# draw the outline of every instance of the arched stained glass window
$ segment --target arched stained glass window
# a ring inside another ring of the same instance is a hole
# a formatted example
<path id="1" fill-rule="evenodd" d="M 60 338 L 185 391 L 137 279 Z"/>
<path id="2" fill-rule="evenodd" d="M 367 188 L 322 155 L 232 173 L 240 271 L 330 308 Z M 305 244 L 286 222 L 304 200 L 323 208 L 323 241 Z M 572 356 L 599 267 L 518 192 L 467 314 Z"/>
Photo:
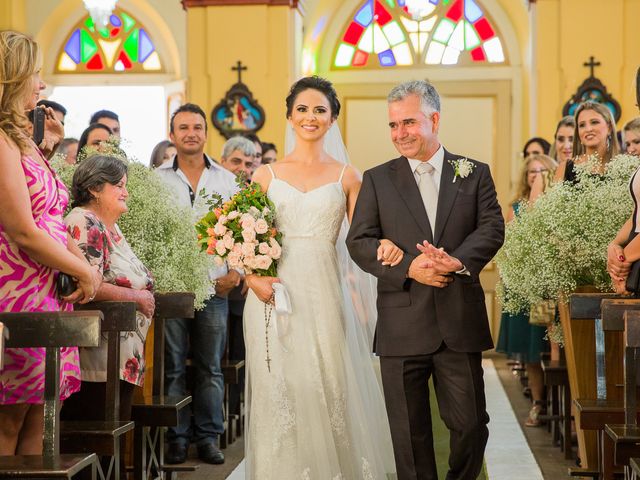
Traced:
<path id="1" fill-rule="evenodd" d="M 346 26 L 335 50 L 333 68 L 371 68 L 419 65 L 467 65 L 489 63 L 505 63 L 505 56 L 501 40 L 492 22 L 487 16 L 477 0 L 365 0 L 359 6 Z"/>
<path id="2" fill-rule="evenodd" d="M 161 60 L 153 42 L 146 28 L 130 14 L 120 8 L 116 8 L 110 18 L 108 25 L 104 27 L 100 27 L 94 24 L 92 18 L 88 15 L 75 25 L 70 34 L 66 39 L 58 55 L 56 66 L 56 73 L 87 73 L 150 72 L 157 73 L 163 71 Z"/>

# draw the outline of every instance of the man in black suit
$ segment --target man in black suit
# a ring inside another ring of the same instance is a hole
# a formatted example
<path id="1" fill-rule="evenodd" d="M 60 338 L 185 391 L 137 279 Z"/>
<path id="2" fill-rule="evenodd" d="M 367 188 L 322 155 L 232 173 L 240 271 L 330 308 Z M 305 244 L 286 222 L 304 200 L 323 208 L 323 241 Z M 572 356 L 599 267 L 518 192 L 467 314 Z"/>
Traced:
<path id="1" fill-rule="evenodd" d="M 411 81 L 395 87 L 388 96 L 389 119 L 392 141 L 402 156 L 365 172 L 347 241 L 351 256 L 360 267 L 378 278 L 378 318 L 373 350 L 380 356 L 383 385 L 399 480 L 437 479 L 427 381 L 432 375 L 441 416 L 451 435 L 448 480 L 475 480 L 481 470 L 488 434 L 481 352 L 493 347 L 479 274 L 504 242 L 504 223 L 488 165 L 447 152 L 439 142 L 440 100 L 436 89 L 427 81 Z M 376 260 L 376 252 L 381 238 L 390 239 L 405 252 L 402 262 L 394 267 L 384 266 Z"/>

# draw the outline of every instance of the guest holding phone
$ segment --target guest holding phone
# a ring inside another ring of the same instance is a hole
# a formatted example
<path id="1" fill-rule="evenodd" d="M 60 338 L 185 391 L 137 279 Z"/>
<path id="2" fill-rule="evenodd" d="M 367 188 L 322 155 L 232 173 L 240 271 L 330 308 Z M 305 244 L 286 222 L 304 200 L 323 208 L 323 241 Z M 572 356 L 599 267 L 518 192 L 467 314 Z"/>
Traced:
<path id="1" fill-rule="evenodd" d="M 62 217 L 68 201 L 68 192 L 31 138 L 32 128 L 26 113 L 34 109 L 40 92 L 46 87 L 40 78 L 41 59 L 38 45 L 26 35 L 12 31 L 0 31 L 0 172 L 0 257 L 4 266 L 0 271 L 0 312 L 44 312 L 70 309 L 69 303 L 91 301 L 101 280 L 97 271 L 91 267 L 75 244 L 69 240 Z M 44 348 L 5 349 L 5 367 L 0 373 L 0 455 L 27 455 L 42 453 L 44 373 Z M 62 348 L 61 353 L 61 373 L 60 396 L 63 401 L 80 388 L 80 377 L 77 348 Z M 60 300 L 54 287 L 59 270 L 77 278 L 77 287 L 71 295 Z M 47 149 L 54 137 L 45 137 Z M 45 110 L 45 129 L 48 115 Z"/>

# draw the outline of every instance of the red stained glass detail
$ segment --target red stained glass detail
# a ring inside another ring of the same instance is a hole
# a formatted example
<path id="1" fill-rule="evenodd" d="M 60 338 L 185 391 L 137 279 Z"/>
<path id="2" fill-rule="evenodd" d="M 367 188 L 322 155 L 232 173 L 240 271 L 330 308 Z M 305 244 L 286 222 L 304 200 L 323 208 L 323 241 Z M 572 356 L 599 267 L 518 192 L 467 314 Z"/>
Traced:
<path id="1" fill-rule="evenodd" d="M 89 70 L 102 70 L 104 67 L 101 56 L 97 53 L 87 62 L 86 67 Z"/>
<path id="2" fill-rule="evenodd" d="M 119 59 L 127 70 L 128 69 L 132 68 L 132 63 L 130 59 L 127 54 L 123 51 L 121 51 L 118 57 L 118 61 Z"/>
<path id="3" fill-rule="evenodd" d="M 345 34 L 343 38 L 344 41 L 352 45 L 356 45 L 360 39 L 360 38 L 365 28 L 356 22 L 352 22 Z"/>
<path id="4" fill-rule="evenodd" d="M 486 61 L 486 57 L 484 52 L 482 48 L 481 47 L 477 47 L 470 52 L 472 57 L 473 61 L 479 62 Z"/>
<path id="5" fill-rule="evenodd" d="M 354 55 L 352 62 L 353 67 L 354 66 L 365 66 L 368 60 L 369 54 L 360 50 L 358 50 Z"/>
<path id="6" fill-rule="evenodd" d="M 461 18 L 463 14 L 463 0 L 456 0 L 454 4 L 451 7 L 446 14 L 446 17 L 450 19 L 455 22 L 458 22 Z"/>
<path id="7" fill-rule="evenodd" d="M 112 28 L 110 33 L 111 37 L 116 37 L 120 31 L 122 29 L 119 27 L 116 27 Z"/>
<path id="8" fill-rule="evenodd" d="M 477 32 L 481 39 L 485 41 L 489 39 L 495 35 L 494 31 L 486 18 L 482 18 L 477 21 L 474 25 Z"/>
<path id="9" fill-rule="evenodd" d="M 375 5 L 375 15 L 377 18 L 377 23 L 381 26 L 386 24 L 393 19 L 390 14 L 386 9 L 380 2 L 376 0 Z"/>

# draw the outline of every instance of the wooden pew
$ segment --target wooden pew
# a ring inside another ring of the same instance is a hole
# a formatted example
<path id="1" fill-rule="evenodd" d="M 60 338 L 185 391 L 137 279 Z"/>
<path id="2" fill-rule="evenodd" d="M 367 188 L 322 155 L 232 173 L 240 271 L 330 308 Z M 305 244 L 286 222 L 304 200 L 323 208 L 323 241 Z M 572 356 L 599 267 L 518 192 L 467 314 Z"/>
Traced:
<path id="1" fill-rule="evenodd" d="M 244 415 L 242 403 L 238 404 L 239 412 L 233 412 L 230 410 L 229 399 L 229 389 L 230 385 L 238 385 L 240 382 L 240 374 L 244 368 L 245 364 L 244 360 L 227 360 L 222 363 L 221 367 L 224 378 L 225 385 L 223 407 L 225 418 L 224 422 L 225 426 L 225 431 L 220 439 L 220 448 L 224 449 L 235 441 L 237 436 L 241 435 L 241 431 L 244 424 Z"/>
<path id="2" fill-rule="evenodd" d="M 136 302 L 125 302 L 105 301 L 78 305 L 76 310 L 100 310 L 103 314 L 101 328 L 102 334 L 106 335 L 107 349 L 107 369 L 105 411 L 105 421 L 88 422 L 84 421 L 61 422 L 61 449 L 65 453 L 93 452 L 101 456 L 112 457 L 105 473 L 102 468 L 98 462 L 99 476 L 104 480 L 111 478 L 112 473 L 115 480 L 120 480 L 121 437 L 134 428 L 134 422 L 119 420 L 120 400 L 120 332 L 136 330 Z"/>
<path id="3" fill-rule="evenodd" d="M 46 351 L 45 376 L 43 455 L 30 455 L 0 456 L 0 478 L 16 479 L 23 478 L 63 478 L 70 479 L 85 468 L 91 468 L 92 478 L 96 479 L 97 467 L 97 458 L 94 453 L 75 455 L 61 455 L 59 451 L 60 425 L 59 425 L 60 347 L 82 346 L 91 347 L 99 344 L 102 313 L 98 311 L 76 312 L 0 313 L 0 320 L 11 331 L 11 336 L 6 342 L 6 348 L 25 348 L 44 347 Z"/>
<path id="4" fill-rule="evenodd" d="M 640 454 L 640 430 L 637 419 L 637 382 L 638 364 L 640 357 L 640 311 L 625 311 L 624 319 L 624 424 L 606 424 L 605 429 L 605 435 L 603 435 L 603 480 L 613 480 L 616 466 L 624 466 L 626 479 L 630 476 L 629 462 L 631 458 Z"/>
<path id="5" fill-rule="evenodd" d="M 603 439 L 605 424 L 610 423 L 624 423 L 624 405 L 622 397 L 623 392 L 620 386 L 623 382 L 623 351 L 624 311 L 632 309 L 640 309 L 640 300 L 628 298 L 606 298 L 601 301 L 601 309 L 602 327 L 605 337 L 604 367 L 606 372 L 605 384 L 606 388 L 606 395 L 600 398 L 578 398 L 574 400 L 576 406 L 581 428 L 586 431 L 595 431 L 597 436 L 597 471 L 603 473 Z"/>
<path id="6" fill-rule="evenodd" d="M 617 378 L 621 378 L 621 374 L 616 372 L 616 366 L 605 367 L 606 362 L 611 360 L 596 351 L 596 338 L 598 338 L 600 346 L 606 352 L 615 352 L 620 346 L 620 332 L 606 332 L 602 327 L 601 301 L 609 299 L 621 299 L 619 295 L 604 293 L 577 293 L 570 296 L 569 304 L 560 302 L 558 307 L 565 340 L 564 346 L 571 393 L 574 402 L 585 399 L 590 400 L 608 398 L 616 394 L 611 388 Z M 578 443 L 578 453 L 581 468 L 570 469 L 570 475 L 597 478 L 599 474 L 597 432 L 585 429 L 582 423 L 581 413 L 578 409 L 575 420 Z M 603 372 L 607 369 L 606 381 Z M 600 374 L 600 385 L 597 378 Z"/>
<path id="7" fill-rule="evenodd" d="M 198 466 L 192 464 L 170 465 L 164 465 L 164 427 L 177 426 L 179 411 L 193 401 L 191 396 L 176 397 L 164 395 L 164 367 L 165 321 L 172 318 L 194 318 L 194 295 L 190 293 L 156 293 L 153 332 L 154 341 L 153 348 L 153 377 L 152 396 L 145 396 L 143 402 L 134 402 L 132 408 L 132 418 L 135 422 L 134 437 L 134 480 L 145 480 L 152 472 L 158 475 L 167 474 L 172 479 L 177 472 L 195 470 Z"/>
<path id="8" fill-rule="evenodd" d="M 565 360 L 552 360 L 548 358 L 541 359 L 541 364 L 544 380 L 544 384 L 547 389 L 547 415 L 541 415 L 540 420 L 549 422 L 553 443 L 554 445 L 559 444 L 561 449 L 565 455 L 565 459 L 569 459 L 573 458 L 571 435 L 571 399 L 567 369 Z"/>

